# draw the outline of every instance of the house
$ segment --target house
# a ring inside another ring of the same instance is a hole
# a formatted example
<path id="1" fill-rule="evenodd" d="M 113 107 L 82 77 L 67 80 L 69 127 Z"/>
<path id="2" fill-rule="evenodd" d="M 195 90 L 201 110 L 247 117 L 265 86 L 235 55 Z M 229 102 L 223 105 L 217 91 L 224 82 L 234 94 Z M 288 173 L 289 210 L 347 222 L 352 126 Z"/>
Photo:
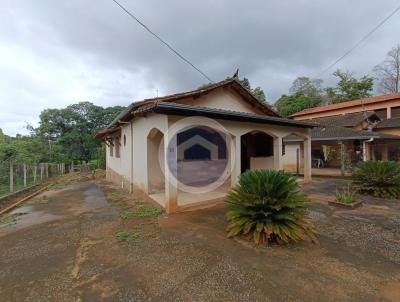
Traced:
<path id="1" fill-rule="evenodd" d="M 305 180 L 311 180 L 311 146 L 310 131 L 315 125 L 306 122 L 283 118 L 265 103 L 261 102 L 235 79 L 228 79 L 200 89 L 141 101 L 133 103 L 124 111 L 105 129 L 97 133 L 97 137 L 102 139 L 106 144 L 107 178 L 119 184 L 129 191 L 143 194 L 166 209 L 168 213 L 179 211 L 192 207 L 206 205 L 220 200 L 237 181 L 241 173 L 249 169 L 270 169 L 283 170 L 286 152 L 283 138 L 292 135 L 302 138 L 300 158 Z"/>
<path id="2" fill-rule="evenodd" d="M 400 160 L 400 93 L 393 93 L 391 94 L 371 97 L 306 109 L 290 116 L 295 120 L 311 122 L 318 126 L 311 131 L 312 143 L 312 150 L 314 166 L 317 166 L 321 158 L 324 164 L 333 167 L 341 167 L 345 160 L 350 165 L 362 160 L 376 159 L 383 160 Z M 345 159 L 341 158 L 340 154 L 345 152 Z"/>

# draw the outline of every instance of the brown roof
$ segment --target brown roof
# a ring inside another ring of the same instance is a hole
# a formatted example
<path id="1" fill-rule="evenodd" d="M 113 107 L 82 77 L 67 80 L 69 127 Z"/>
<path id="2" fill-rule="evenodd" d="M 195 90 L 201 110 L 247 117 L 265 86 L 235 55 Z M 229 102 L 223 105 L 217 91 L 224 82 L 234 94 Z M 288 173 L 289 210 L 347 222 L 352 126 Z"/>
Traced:
<path id="1" fill-rule="evenodd" d="M 239 94 L 248 102 L 253 106 L 258 109 L 266 115 L 277 117 L 281 117 L 271 106 L 266 103 L 259 100 L 245 87 L 236 79 L 226 79 L 226 80 L 201 88 L 187 92 L 180 93 L 154 98 L 146 99 L 132 103 L 114 119 L 106 129 L 111 129 L 117 127 L 122 122 L 128 121 L 133 117 L 132 113 L 142 107 L 161 102 L 174 102 L 186 98 L 191 97 L 195 98 L 222 87 L 229 87 Z M 95 136 L 101 136 L 104 130 L 102 130 Z"/>
<path id="2" fill-rule="evenodd" d="M 313 141 L 346 140 L 365 140 L 373 138 L 378 140 L 382 139 L 391 140 L 400 140 L 400 136 L 385 134 L 362 130 L 355 130 L 350 128 L 342 127 L 331 126 L 327 127 L 318 127 L 311 130 L 310 134 Z"/>
<path id="3" fill-rule="evenodd" d="M 399 128 L 400 130 L 400 117 L 395 118 L 387 119 L 383 120 L 377 124 L 375 128 L 381 129 L 388 128 Z"/>
<path id="4" fill-rule="evenodd" d="M 365 121 L 369 121 L 374 122 L 380 119 L 374 111 L 366 111 L 364 112 L 358 112 L 332 116 L 317 118 L 306 120 L 304 120 L 318 125 L 331 126 L 354 127 L 359 125 Z"/>
<path id="5" fill-rule="evenodd" d="M 327 111 L 337 109 L 346 108 L 375 103 L 387 101 L 395 99 L 400 99 L 400 93 L 391 93 L 393 94 L 389 94 L 378 96 L 373 96 L 366 98 L 359 99 L 333 104 L 317 107 L 313 108 L 305 109 L 290 116 L 293 117 L 300 116 L 308 114 Z"/>

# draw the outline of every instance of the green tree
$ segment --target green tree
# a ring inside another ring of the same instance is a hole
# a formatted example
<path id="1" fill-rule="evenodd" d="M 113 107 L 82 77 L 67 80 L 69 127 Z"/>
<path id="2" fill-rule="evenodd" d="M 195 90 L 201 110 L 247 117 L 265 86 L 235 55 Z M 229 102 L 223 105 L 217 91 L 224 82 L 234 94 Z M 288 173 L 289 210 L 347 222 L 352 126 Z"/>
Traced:
<path id="1" fill-rule="evenodd" d="M 293 95 L 283 95 L 276 101 L 275 106 L 277 110 L 282 116 L 287 117 L 295 113 L 308 108 L 312 108 L 318 106 L 322 100 L 319 98 L 305 96 L 303 93 L 299 92 Z"/>
<path id="2" fill-rule="evenodd" d="M 294 80 L 289 90 L 290 95 L 283 95 L 276 101 L 275 106 L 280 114 L 286 117 L 305 109 L 315 107 L 321 104 L 323 90 L 322 85 L 322 79 L 311 79 L 307 77 L 302 76 Z"/>
<path id="3" fill-rule="evenodd" d="M 99 147 L 101 143 L 93 137 L 96 132 L 106 127 L 125 107 L 117 106 L 104 108 L 95 105 L 89 102 L 81 102 L 76 104 L 70 105 L 62 109 L 47 109 L 41 112 L 40 117 L 40 125 L 35 131 L 37 135 L 41 138 L 43 142 L 48 142 L 50 155 L 53 159 L 61 154 L 70 160 L 82 160 L 87 161 L 97 157 Z"/>
<path id="4" fill-rule="evenodd" d="M 330 87 L 326 88 L 327 97 L 330 103 L 338 103 L 351 100 L 368 97 L 372 95 L 373 85 L 374 78 L 367 75 L 364 76 L 359 79 L 355 78 L 353 73 L 346 71 L 341 71 L 339 69 L 332 74 L 339 79 L 336 87 Z"/>

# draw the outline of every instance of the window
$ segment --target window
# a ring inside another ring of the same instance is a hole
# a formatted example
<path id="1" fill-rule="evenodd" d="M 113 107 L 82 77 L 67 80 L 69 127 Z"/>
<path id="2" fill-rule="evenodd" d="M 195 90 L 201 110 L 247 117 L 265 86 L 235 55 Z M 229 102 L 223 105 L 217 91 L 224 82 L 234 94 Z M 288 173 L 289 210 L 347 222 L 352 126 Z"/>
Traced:
<path id="1" fill-rule="evenodd" d="M 124 133 L 123 140 L 124 146 L 126 146 L 126 136 Z"/>
<path id="2" fill-rule="evenodd" d="M 285 155 L 286 153 L 286 145 L 284 144 L 282 144 L 282 155 Z"/>
<path id="3" fill-rule="evenodd" d="M 115 140 L 115 155 L 118 159 L 120 156 L 120 139 L 118 136 Z"/>

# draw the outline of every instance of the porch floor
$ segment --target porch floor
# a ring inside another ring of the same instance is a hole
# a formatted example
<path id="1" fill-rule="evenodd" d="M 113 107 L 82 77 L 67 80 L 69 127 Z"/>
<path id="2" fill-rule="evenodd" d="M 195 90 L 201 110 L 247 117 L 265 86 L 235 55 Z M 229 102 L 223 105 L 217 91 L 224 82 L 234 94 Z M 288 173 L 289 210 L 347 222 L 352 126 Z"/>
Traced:
<path id="1" fill-rule="evenodd" d="M 222 200 L 230 190 L 230 181 L 224 184 L 216 189 L 212 191 L 204 193 L 190 193 L 182 191 L 178 191 L 178 207 L 194 206 L 202 204 L 206 205 L 206 204 Z M 150 194 L 149 196 L 150 198 L 165 208 L 165 192 L 160 192 L 162 193 Z"/>
<path id="2" fill-rule="evenodd" d="M 341 170 L 338 168 L 312 168 L 312 176 L 326 176 L 341 177 Z M 347 172 L 345 172 L 345 176 L 351 176 L 351 173 Z"/>

